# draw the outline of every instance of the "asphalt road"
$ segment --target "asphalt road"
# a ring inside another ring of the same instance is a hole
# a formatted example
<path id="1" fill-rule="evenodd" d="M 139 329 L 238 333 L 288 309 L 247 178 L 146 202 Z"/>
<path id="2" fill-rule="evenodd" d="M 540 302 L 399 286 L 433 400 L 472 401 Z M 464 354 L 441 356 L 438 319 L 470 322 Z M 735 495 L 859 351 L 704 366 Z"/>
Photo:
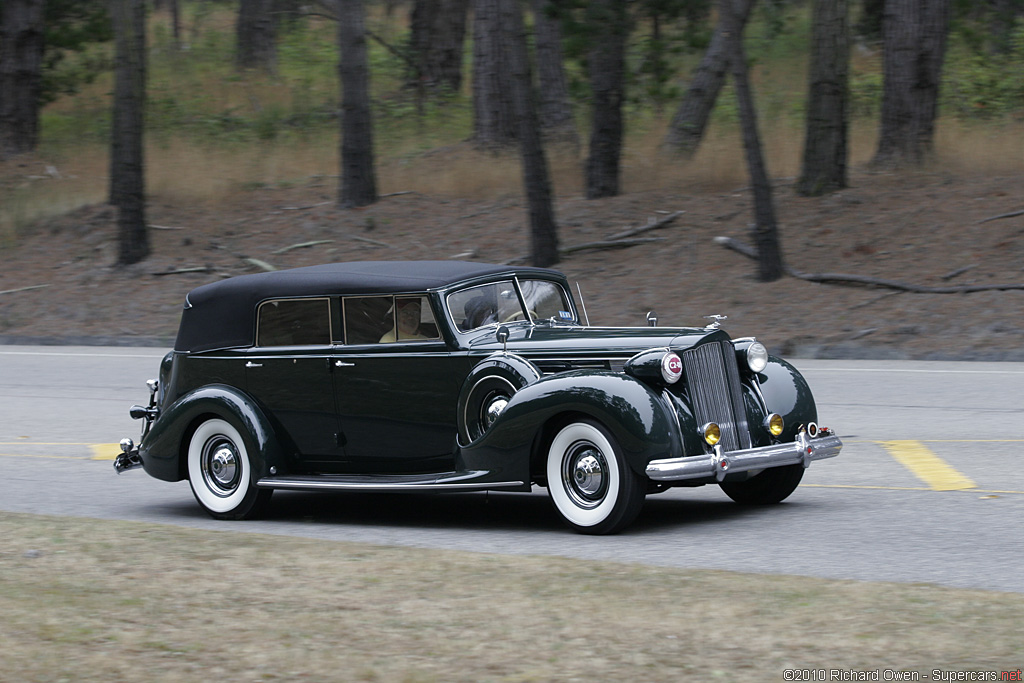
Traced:
<path id="1" fill-rule="evenodd" d="M 846 444 L 840 457 L 812 465 L 799 489 L 783 505 L 750 509 L 733 504 L 714 486 L 650 496 L 639 520 L 622 534 L 610 537 L 584 537 L 567 532 L 558 521 L 542 488 L 530 494 L 461 494 L 439 495 L 276 492 L 268 519 L 250 522 L 218 522 L 207 517 L 193 500 L 187 481 L 174 484 L 156 481 L 138 469 L 116 477 L 111 464 L 115 442 L 126 435 L 137 439 L 140 424 L 127 417 L 128 406 L 146 401 L 145 379 L 155 377 L 162 350 L 145 348 L 1 347 L 0 357 L 0 509 L 19 512 L 152 522 L 208 529 L 303 536 L 325 539 L 506 554 L 538 554 L 672 566 L 852 579 L 934 583 L 950 586 L 1024 592 L 1024 469 L 1020 466 L 1024 441 L 1024 363 L 978 363 L 797 360 L 817 398 L 821 423 L 836 429 Z"/>

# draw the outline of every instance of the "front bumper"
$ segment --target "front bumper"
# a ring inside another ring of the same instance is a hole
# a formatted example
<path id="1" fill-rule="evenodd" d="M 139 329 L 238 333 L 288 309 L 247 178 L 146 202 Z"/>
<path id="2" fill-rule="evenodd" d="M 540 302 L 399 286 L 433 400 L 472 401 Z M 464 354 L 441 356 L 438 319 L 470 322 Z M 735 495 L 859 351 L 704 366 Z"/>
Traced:
<path id="1" fill-rule="evenodd" d="M 727 474 L 798 464 L 808 467 L 812 461 L 838 456 L 843 445 L 839 437 L 833 434 L 810 437 L 802 430 L 793 442 L 735 451 L 723 452 L 717 445 L 713 454 L 654 460 L 647 465 L 646 474 L 653 481 L 674 481 L 691 479 L 714 478 L 721 482 Z"/>

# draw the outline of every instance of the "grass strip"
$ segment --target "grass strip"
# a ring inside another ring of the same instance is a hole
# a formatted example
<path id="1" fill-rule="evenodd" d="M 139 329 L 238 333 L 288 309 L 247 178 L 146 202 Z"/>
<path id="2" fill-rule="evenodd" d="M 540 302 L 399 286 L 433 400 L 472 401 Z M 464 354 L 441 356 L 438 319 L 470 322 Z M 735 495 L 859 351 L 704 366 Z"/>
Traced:
<path id="1" fill-rule="evenodd" d="M 1016 670 L 1024 660 L 1020 626 L 1024 595 L 943 588 L 931 585 L 878 583 L 661 568 L 616 563 L 402 548 L 235 532 L 216 532 L 150 524 L 0 513 L 0 681 L 294 681 L 783 680 L 786 669 L 901 670 Z"/>

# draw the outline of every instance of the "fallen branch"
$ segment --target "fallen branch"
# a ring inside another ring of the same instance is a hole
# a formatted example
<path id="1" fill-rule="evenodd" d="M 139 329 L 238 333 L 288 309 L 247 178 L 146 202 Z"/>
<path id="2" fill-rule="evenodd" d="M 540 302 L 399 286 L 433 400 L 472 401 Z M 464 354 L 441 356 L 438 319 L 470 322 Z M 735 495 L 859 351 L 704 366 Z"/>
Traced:
<path id="1" fill-rule="evenodd" d="M 205 265 L 200 267 L 189 267 L 172 270 L 155 272 L 151 273 L 154 276 L 161 276 L 194 273 L 205 273 L 210 271 Z"/>
<path id="2" fill-rule="evenodd" d="M 633 239 L 598 241 L 579 244 L 563 248 L 559 250 L 560 255 L 566 255 L 586 250 L 611 249 L 623 248 L 656 242 L 664 241 L 664 238 L 637 238 Z"/>
<path id="3" fill-rule="evenodd" d="M 51 286 L 48 284 L 42 284 L 38 285 L 27 286 L 19 288 L 0 291 L 0 295 L 20 292 L 44 288 Z"/>
<path id="4" fill-rule="evenodd" d="M 646 225 L 636 228 L 631 228 L 607 237 L 607 240 L 618 240 L 667 226 L 685 212 L 682 211 L 676 211 L 661 218 L 655 221 L 649 221 Z"/>
<path id="5" fill-rule="evenodd" d="M 379 195 L 379 199 L 390 197 L 399 196 L 409 194 L 414 194 L 416 191 L 397 191 L 395 192 L 387 193 Z"/>
<path id="6" fill-rule="evenodd" d="M 758 254 L 754 248 L 731 237 L 725 236 L 718 236 L 712 239 L 715 243 L 738 252 L 739 253 L 752 259 L 757 260 Z"/>
<path id="7" fill-rule="evenodd" d="M 356 235 L 348 234 L 343 235 L 343 236 L 351 239 L 371 244 L 382 247 L 389 248 L 393 247 L 390 244 L 383 242 L 360 236 Z"/>
<path id="8" fill-rule="evenodd" d="M 956 269 L 946 274 L 941 276 L 941 279 L 947 281 L 952 279 L 976 267 L 979 264 L 973 264 Z"/>
<path id="9" fill-rule="evenodd" d="M 334 240 L 326 239 L 324 240 L 318 240 L 294 244 L 287 246 L 271 252 L 271 255 L 275 255 L 282 254 L 295 249 L 305 248 L 319 245 L 333 242 Z"/>
<path id="10" fill-rule="evenodd" d="M 156 225 L 154 224 L 149 224 L 147 227 L 151 229 L 162 230 L 181 230 L 186 229 L 183 227 L 176 227 Z"/>
<path id="11" fill-rule="evenodd" d="M 278 207 L 279 210 L 306 210 L 333 203 L 333 199 L 328 201 L 320 202 L 315 204 L 303 206 L 292 206 Z"/>
<path id="12" fill-rule="evenodd" d="M 277 269 L 276 267 L 262 260 L 254 258 L 244 258 L 243 260 L 247 263 L 267 272 L 276 271 Z"/>
<path id="13" fill-rule="evenodd" d="M 969 293 L 989 291 L 1024 290 L 1024 283 L 981 285 L 968 285 L 936 287 L 910 284 L 897 281 L 850 274 L 832 273 L 805 273 L 795 270 L 788 266 L 784 266 L 784 271 L 791 276 L 803 280 L 825 284 L 861 285 L 872 287 L 887 288 L 906 292 L 935 294 L 958 293 Z M 759 257 L 753 248 L 733 238 L 722 236 L 714 238 L 715 242 L 755 260 Z"/>
<path id="14" fill-rule="evenodd" d="M 986 218 L 979 221 L 978 222 L 979 225 L 984 223 L 1001 219 L 1014 217 L 1024 215 L 1024 210 L 1018 211 L 1002 214 Z"/>

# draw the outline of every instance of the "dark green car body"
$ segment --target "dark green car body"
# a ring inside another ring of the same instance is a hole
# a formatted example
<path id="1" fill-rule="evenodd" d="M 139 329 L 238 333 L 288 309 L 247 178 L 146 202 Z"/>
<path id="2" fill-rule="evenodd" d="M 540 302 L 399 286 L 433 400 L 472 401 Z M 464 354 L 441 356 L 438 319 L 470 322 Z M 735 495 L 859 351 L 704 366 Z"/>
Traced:
<path id="1" fill-rule="evenodd" d="M 671 487 L 718 483 L 737 500 L 771 503 L 788 484 L 774 484 L 770 495 L 738 497 L 729 490 L 763 489 L 774 468 L 796 478 L 811 460 L 837 455 L 842 443 L 828 430 L 818 430 L 815 402 L 803 376 L 787 362 L 771 356 L 755 373 L 745 359 L 754 339 L 733 340 L 715 324 L 704 328 L 607 328 L 584 325 L 564 276 L 553 270 L 457 262 L 381 262 L 336 264 L 239 277 L 198 288 L 188 295 L 175 348 L 164 358 L 148 407 L 135 406 L 132 415 L 146 420 L 139 447 L 129 442 L 115 466 L 120 471 L 141 465 L 149 475 L 167 481 L 190 479 L 198 501 L 217 518 L 253 517 L 274 489 L 329 490 L 531 490 L 533 485 L 564 486 L 568 496 L 554 503 L 571 528 L 588 533 L 616 532 L 635 517 L 644 495 Z M 721 432 L 721 444 L 704 434 L 711 423 Z M 781 432 L 770 432 L 771 416 L 781 417 Z M 548 480 L 564 472 L 561 483 Z"/>

